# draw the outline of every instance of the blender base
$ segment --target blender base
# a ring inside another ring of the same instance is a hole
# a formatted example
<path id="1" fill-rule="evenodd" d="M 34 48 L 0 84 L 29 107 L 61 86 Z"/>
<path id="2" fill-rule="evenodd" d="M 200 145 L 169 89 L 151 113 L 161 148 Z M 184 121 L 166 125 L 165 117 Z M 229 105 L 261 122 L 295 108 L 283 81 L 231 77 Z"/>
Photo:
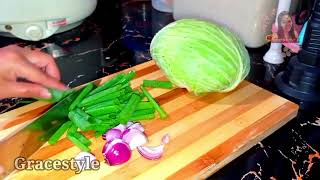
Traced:
<path id="1" fill-rule="evenodd" d="M 279 73 L 275 79 L 275 83 L 279 90 L 284 94 L 289 97 L 291 97 L 301 102 L 308 103 L 320 103 L 320 68 L 302 63 L 299 61 L 297 56 L 294 56 L 290 61 L 287 67 L 286 71 Z"/>

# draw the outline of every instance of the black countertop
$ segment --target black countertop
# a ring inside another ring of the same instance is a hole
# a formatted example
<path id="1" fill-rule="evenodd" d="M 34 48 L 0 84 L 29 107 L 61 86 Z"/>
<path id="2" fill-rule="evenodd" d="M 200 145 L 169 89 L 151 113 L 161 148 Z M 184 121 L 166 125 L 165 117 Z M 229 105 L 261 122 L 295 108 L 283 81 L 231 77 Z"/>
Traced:
<path id="1" fill-rule="evenodd" d="M 162 13 L 152 9 L 150 1 L 132 0 L 127 1 L 111 0 L 106 1 L 100 0 L 96 11 L 80 26 L 70 31 L 55 35 L 46 40 L 39 42 L 28 42 L 10 38 L 0 37 L 0 47 L 12 44 L 17 44 L 24 47 L 39 48 L 51 54 L 55 57 L 62 74 L 62 81 L 72 87 L 82 84 L 107 75 L 147 61 L 151 59 L 149 52 L 149 46 L 154 34 L 167 24 L 173 21 L 172 14 Z M 315 108 L 309 107 L 299 111 L 298 116 L 289 123 L 239 157 L 212 176 L 212 179 L 306 179 L 320 179 L 320 120 L 316 118 L 320 111 L 314 110 Z M 286 67 L 286 63 L 277 66 L 265 63 L 262 58 L 268 47 L 266 46 L 256 49 L 248 49 L 251 57 L 251 64 L 252 68 L 247 80 L 275 93 L 281 95 L 276 89 L 273 82 L 275 75 Z M 28 99 L 13 98 L 0 101 L 0 113 L 2 113 L 23 105 Z M 287 55 L 286 62 L 293 54 L 286 49 L 284 49 Z"/>

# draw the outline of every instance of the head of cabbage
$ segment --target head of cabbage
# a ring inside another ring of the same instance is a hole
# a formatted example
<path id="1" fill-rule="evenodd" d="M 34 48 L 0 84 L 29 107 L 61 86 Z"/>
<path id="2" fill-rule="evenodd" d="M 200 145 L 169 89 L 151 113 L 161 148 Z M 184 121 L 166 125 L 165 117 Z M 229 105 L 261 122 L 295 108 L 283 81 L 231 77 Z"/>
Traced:
<path id="1" fill-rule="evenodd" d="M 172 83 L 179 87 L 186 88 L 191 92 L 197 94 L 201 94 L 209 92 L 227 92 L 232 90 L 248 75 L 250 68 L 250 60 L 248 52 L 242 42 L 231 32 L 225 28 L 216 24 L 200 20 L 190 19 L 184 19 L 173 22 L 162 29 L 156 34 L 151 43 L 150 50 L 152 57 L 163 71 Z"/>

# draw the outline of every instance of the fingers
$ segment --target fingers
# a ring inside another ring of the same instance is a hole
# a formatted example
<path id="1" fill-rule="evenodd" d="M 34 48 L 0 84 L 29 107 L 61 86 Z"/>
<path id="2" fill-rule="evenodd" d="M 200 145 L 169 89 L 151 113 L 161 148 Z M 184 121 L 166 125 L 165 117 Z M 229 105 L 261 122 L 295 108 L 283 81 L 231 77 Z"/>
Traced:
<path id="1" fill-rule="evenodd" d="M 34 64 L 40 68 L 45 68 L 48 75 L 58 80 L 60 80 L 61 79 L 60 74 L 60 72 L 57 66 L 53 57 L 45 53 L 39 51 L 35 51 L 24 48 L 21 49 L 23 50 L 21 50 L 23 54 L 27 59 L 27 60 L 33 64 Z"/>
<path id="2" fill-rule="evenodd" d="M 13 97 L 27 97 L 40 98 L 44 98 L 46 99 L 51 98 L 51 95 L 48 90 L 44 87 L 40 85 L 36 84 L 19 82 L 8 82 L 4 83 L 2 82 L 3 85 L 0 93 L 0 98 Z"/>
<path id="3" fill-rule="evenodd" d="M 22 63 L 24 68 L 20 69 L 18 76 L 20 76 L 34 83 L 36 83 L 46 87 L 57 88 L 55 89 L 65 90 L 68 88 L 58 80 L 54 78 L 50 77 L 50 76 L 43 72 L 39 69 L 31 64 L 32 63 L 24 62 L 20 62 Z"/>
<path id="4" fill-rule="evenodd" d="M 55 63 L 53 58 L 48 55 L 44 53 L 39 52 L 26 49 L 15 46 L 9 46 L 4 48 L 0 49 L 1 62 L 0 71 L 0 98 L 11 97 L 35 97 L 50 98 L 50 94 L 46 87 L 47 87 L 63 90 L 69 89 L 59 81 L 60 77 L 59 71 Z M 19 78 L 25 79 L 33 83 L 27 83 L 17 82 L 18 77 Z M 45 68 L 47 73 L 43 72 L 40 68 Z"/>

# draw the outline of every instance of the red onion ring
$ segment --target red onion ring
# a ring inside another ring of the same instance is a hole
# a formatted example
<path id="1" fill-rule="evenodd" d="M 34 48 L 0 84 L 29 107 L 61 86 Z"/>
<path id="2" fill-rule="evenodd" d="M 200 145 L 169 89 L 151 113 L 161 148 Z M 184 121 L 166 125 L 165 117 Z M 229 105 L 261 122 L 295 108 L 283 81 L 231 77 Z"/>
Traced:
<path id="1" fill-rule="evenodd" d="M 112 142 L 108 143 L 107 142 L 103 148 L 102 152 L 106 161 L 110 166 L 119 165 L 124 163 L 128 161 L 131 157 L 131 151 L 129 146 L 124 142 L 120 139 L 114 139 Z"/>

